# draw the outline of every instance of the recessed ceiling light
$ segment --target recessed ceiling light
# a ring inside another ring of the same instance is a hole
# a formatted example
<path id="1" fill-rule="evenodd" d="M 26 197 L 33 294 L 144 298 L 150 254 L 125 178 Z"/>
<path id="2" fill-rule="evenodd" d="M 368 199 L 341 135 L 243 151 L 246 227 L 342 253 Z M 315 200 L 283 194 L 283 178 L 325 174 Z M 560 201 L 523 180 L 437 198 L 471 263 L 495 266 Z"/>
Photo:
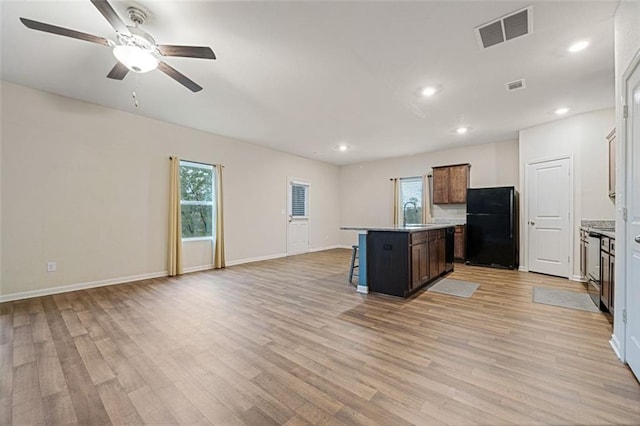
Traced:
<path id="1" fill-rule="evenodd" d="M 456 129 L 456 132 L 459 134 L 466 134 L 468 131 L 469 130 L 468 127 L 460 127 Z"/>
<path id="2" fill-rule="evenodd" d="M 432 96 L 438 92 L 438 88 L 434 86 L 428 86 L 423 89 L 421 93 L 422 93 L 423 96 L 428 97 Z"/>
<path id="3" fill-rule="evenodd" d="M 578 52 L 585 49 L 585 48 L 589 46 L 589 42 L 582 40 L 584 41 L 580 41 L 573 44 L 569 47 L 568 51 L 573 53 Z"/>
<path id="4" fill-rule="evenodd" d="M 569 110 L 569 108 L 563 107 L 561 108 L 559 108 L 554 111 L 556 115 L 562 115 L 566 114 Z"/>
<path id="5" fill-rule="evenodd" d="M 342 145 L 339 145 L 338 149 L 343 152 L 348 150 L 348 146 L 344 144 L 340 144 Z"/>

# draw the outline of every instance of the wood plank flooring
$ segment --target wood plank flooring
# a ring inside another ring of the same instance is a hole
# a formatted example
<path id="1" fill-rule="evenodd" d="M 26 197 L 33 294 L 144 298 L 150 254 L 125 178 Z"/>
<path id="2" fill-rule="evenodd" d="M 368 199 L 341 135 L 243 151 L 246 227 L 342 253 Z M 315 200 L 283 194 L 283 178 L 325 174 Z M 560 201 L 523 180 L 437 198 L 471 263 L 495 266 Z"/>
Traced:
<path id="1" fill-rule="evenodd" d="M 426 291 L 407 301 L 375 295 L 360 295 L 346 282 L 351 251 L 338 249 L 169 278 L 157 279 L 0 304 L 0 425 L 13 424 L 153 424 L 294 425 L 317 424 L 442 425 L 640 424 L 640 386 L 628 368 L 618 361 L 608 344 L 612 328 L 604 315 L 532 303 L 532 286 L 541 285 L 583 292 L 583 284 L 535 274 L 456 265 L 451 277 L 481 284 L 470 300 Z"/>

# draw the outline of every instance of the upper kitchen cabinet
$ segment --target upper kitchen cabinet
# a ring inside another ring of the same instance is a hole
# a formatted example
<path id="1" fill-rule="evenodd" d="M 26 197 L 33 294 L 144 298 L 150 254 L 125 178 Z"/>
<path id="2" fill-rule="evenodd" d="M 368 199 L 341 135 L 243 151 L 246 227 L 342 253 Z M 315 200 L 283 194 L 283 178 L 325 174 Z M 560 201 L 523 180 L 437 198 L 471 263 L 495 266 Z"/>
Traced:
<path id="1" fill-rule="evenodd" d="M 609 168 L 609 174 L 608 185 L 609 197 L 613 198 L 615 197 L 616 181 L 616 142 L 616 132 L 614 128 L 607 137 L 608 144 Z"/>
<path id="2" fill-rule="evenodd" d="M 469 174 L 470 164 L 463 164 L 435 167 L 433 169 L 433 204 L 462 204 L 466 203 L 467 191 L 469 184 Z"/>

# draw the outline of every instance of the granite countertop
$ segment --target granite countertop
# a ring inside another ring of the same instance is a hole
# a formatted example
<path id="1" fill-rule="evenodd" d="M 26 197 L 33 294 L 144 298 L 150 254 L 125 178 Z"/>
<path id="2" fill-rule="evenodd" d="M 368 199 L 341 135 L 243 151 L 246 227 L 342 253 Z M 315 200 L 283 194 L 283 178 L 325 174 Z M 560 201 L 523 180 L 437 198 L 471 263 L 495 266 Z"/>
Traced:
<path id="1" fill-rule="evenodd" d="M 372 226 L 368 227 L 364 226 L 343 226 L 339 228 L 342 230 L 369 231 L 378 231 L 401 232 L 413 232 L 430 230 L 450 228 L 456 225 L 450 224 L 416 224 L 414 225 L 410 225 L 404 226 L 400 225 L 382 226 Z"/>
<path id="2" fill-rule="evenodd" d="M 610 238 L 615 239 L 615 230 L 611 230 L 610 228 L 602 228 L 586 226 L 581 226 L 580 229 L 581 229 L 588 232 L 593 232 Z"/>
<path id="3" fill-rule="evenodd" d="M 615 239 L 615 220 L 581 220 L 581 224 L 580 229 L 588 232 L 592 232 L 597 233 L 604 236 Z"/>

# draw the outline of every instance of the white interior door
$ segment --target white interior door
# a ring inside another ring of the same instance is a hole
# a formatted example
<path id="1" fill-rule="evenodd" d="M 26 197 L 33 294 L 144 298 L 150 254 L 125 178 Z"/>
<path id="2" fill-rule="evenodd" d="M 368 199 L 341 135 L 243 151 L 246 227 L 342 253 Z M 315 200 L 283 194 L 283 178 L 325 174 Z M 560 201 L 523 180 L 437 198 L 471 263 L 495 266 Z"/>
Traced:
<path id="1" fill-rule="evenodd" d="M 626 360 L 636 377 L 640 379 L 640 241 L 640 66 L 637 66 L 626 82 L 626 96 L 628 112 L 628 117 L 626 121 L 627 171 L 626 191 L 627 195 L 627 218 L 626 277 L 626 311 L 627 315 L 626 334 Z"/>
<path id="2" fill-rule="evenodd" d="M 290 255 L 302 253 L 309 251 L 309 183 L 295 180 L 289 180 L 287 189 L 288 193 L 287 197 L 288 201 L 288 217 L 287 240 L 287 254 Z"/>
<path id="3" fill-rule="evenodd" d="M 528 244 L 528 267 L 530 271 L 542 273 L 569 278 L 570 236 L 570 162 L 569 158 L 532 163 L 527 165 Z"/>

